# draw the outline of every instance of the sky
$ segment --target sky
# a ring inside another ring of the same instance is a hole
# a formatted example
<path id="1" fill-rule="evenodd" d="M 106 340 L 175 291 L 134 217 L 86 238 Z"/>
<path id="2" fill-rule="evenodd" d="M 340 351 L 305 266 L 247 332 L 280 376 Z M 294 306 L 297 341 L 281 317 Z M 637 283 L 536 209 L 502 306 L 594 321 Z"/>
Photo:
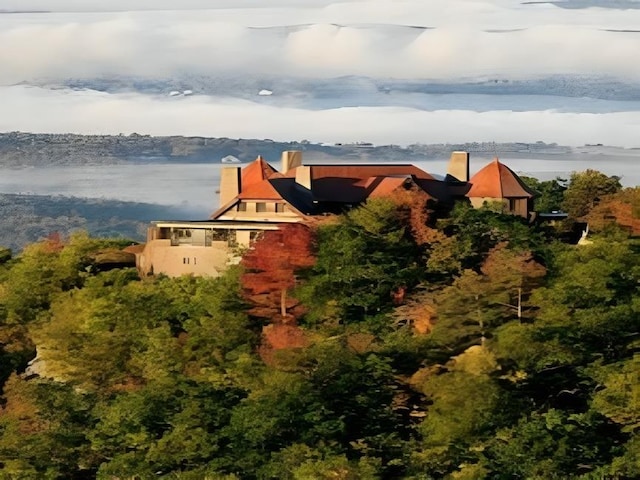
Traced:
<path id="1" fill-rule="evenodd" d="M 600 8 L 605 2 L 580 2 L 581 8 L 565 8 L 549 3 L 526 4 L 512 0 L 303 0 L 110 0 L 0 0 L 0 131 L 173 134 L 263 138 L 327 142 L 362 141 L 403 144 L 472 141 L 543 141 L 574 145 L 597 143 L 639 148 L 637 98 L 626 108 L 594 113 L 588 97 L 571 111 L 542 104 L 536 94 L 517 98 L 529 106 L 528 111 L 513 111 L 503 99 L 480 110 L 468 106 L 464 95 L 449 98 L 446 108 L 411 107 L 410 97 L 400 95 L 398 104 L 369 102 L 363 95 L 344 95 L 327 107 L 298 105 L 290 99 L 315 92 L 275 91 L 267 104 L 252 91 L 243 91 L 248 80 L 274 77 L 319 80 L 331 85 L 335 78 L 347 76 L 397 80 L 415 84 L 502 81 L 530 81 L 559 77 L 580 83 L 586 78 L 603 78 L 633 86 L 640 80 L 640 32 L 640 9 L 633 0 L 627 0 L 623 8 Z M 125 77 L 152 80 L 196 77 L 202 85 L 224 77 L 225 89 L 196 89 L 190 98 L 170 98 L 163 92 L 133 88 L 106 92 L 91 83 L 96 79 Z M 70 79 L 85 81 L 83 89 L 69 88 Z"/>

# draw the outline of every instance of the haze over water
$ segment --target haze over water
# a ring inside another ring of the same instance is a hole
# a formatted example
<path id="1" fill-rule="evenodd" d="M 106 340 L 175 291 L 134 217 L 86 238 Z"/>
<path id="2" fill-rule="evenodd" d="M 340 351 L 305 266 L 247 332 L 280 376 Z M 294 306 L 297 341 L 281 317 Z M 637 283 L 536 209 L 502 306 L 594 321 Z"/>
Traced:
<path id="1" fill-rule="evenodd" d="M 206 219 L 219 205 L 218 192 L 222 163 L 201 164 L 146 164 L 105 166 L 58 166 L 43 168 L 0 168 L 0 192 L 110 199 L 135 202 L 152 203 L 169 206 L 178 206 L 190 214 L 192 219 Z M 546 181 L 560 176 L 567 179 L 572 171 L 596 168 L 609 175 L 620 175 L 622 183 L 627 186 L 640 185 L 640 169 L 638 165 L 639 157 L 616 155 L 586 155 L 548 159 L 515 158 L 505 157 L 500 159 L 519 174 L 531 175 Z M 447 160 L 432 160 L 415 163 L 424 170 L 437 176 L 446 173 Z M 486 156 L 472 156 L 470 168 L 472 174 L 492 159 Z M 312 159 L 305 159 L 305 163 L 314 163 Z M 278 169 L 279 162 L 270 162 Z"/>

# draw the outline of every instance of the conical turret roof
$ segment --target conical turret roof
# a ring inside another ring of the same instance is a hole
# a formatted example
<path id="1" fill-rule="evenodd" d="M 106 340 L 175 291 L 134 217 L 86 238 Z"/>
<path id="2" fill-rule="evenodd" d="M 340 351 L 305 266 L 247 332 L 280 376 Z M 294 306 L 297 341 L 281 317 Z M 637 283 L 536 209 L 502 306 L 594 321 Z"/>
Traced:
<path id="1" fill-rule="evenodd" d="M 471 187 L 469 191 L 466 195 L 468 197 L 504 198 L 530 198 L 534 196 L 534 192 L 526 186 L 522 180 L 508 167 L 500 162 L 497 157 L 491 162 L 480 170 L 470 179 Z"/>

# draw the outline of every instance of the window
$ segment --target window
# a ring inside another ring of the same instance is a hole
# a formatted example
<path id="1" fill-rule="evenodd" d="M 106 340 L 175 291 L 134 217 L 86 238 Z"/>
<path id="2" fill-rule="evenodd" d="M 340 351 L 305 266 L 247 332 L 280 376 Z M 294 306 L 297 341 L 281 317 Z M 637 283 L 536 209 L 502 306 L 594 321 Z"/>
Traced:
<path id="1" fill-rule="evenodd" d="M 267 212 L 267 204 L 262 202 L 256 204 L 256 212 L 260 213 L 265 212 Z"/>
<path id="2" fill-rule="evenodd" d="M 274 210 L 278 213 L 283 213 L 285 210 L 285 204 L 283 203 L 276 203 L 276 210 Z"/>
<path id="3" fill-rule="evenodd" d="M 238 211 L 241 212 L 246 212 L 247 210 L 247 204 L 243 202 L 242 202 L 238 204 Z"/>

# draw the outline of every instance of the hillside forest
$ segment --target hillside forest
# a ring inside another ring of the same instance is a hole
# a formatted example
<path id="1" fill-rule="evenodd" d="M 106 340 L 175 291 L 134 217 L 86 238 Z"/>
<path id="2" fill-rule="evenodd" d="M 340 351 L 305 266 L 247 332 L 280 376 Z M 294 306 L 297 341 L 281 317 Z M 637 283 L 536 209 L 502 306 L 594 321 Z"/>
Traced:
<path id="1" fill-rule="evenodd" d="M 240 262 L 218 278 L 154 276 L 140 279 L 134 268 L 107 268 L 98 260 L 130 243 L 75 233 L 66 238 L 53 234 L 16 254 L 0 249 L 0 477 L 10 479 L 421 479 L 640 479 L 640 187 L 622 189 L 617 178 L 586 170 L 565 181 L 525 179 L 540 195 L 535 199 L 540 210 L 564 209 L 570 218 L 554 225 L 502 214 L 495 204 L 476 210 L 462 203 L 445 210 L 409 187 L 310 226 L 291 225 L 259 237 Z M 588 222 L 589 234 L 576 243 Z"/>

